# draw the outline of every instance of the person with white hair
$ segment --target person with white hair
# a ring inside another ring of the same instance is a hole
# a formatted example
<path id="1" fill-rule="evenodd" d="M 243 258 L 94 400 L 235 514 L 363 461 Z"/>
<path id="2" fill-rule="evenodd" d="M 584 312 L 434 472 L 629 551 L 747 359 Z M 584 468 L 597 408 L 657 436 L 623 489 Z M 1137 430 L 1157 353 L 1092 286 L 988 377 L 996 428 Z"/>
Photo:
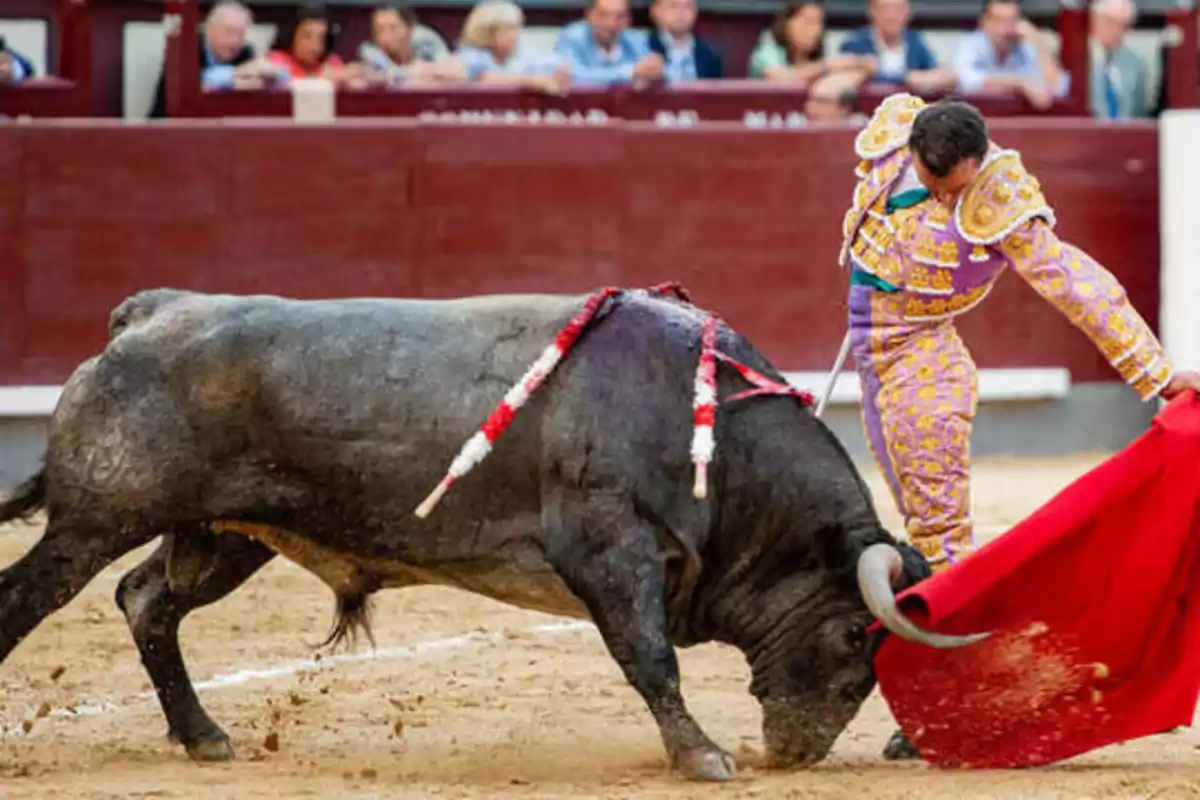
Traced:
<path id="1" fill-rule="evenodd" d="M 465 20 L 459 42 L 458 56 L 461 61 L 468 80 L 482 83 L 505 84 L 536 89 L 553 94 L 564 94 L 569 87 L 571 75 L 569 66 L 553 56 L 541 55 L 521 45 L 520 36 L 524 21 L 524 13 L 512 0 L 481 0 L 472 10 Z"/>
<path id="2" fill-rule="evenodd" d="M 288 76 L 282 69 L 257 54 L 247 38 L 253 22 L 252 11 L 238 0 L 217 0 L 206 17 L 198 46 L 198 55 L 202 86 L 205 90 L 224 89 L 257 89 L 288 82 Z M 148 117 L 153 118 L 165 117 L 165 78 L 161 75 Z"/>
<path id="3" fill-rule="evenodd" d="M 286 80 L 287 75 L 266 59 L 256 56 L 252 45 L 248 43 L 248 32 L 254 21 L 250 9 L 236 0 L 219 0 L 211 9 L 204 24 L 201 83 L 205 89 L 226 88 L 260 88 L 267 83 Z"/>
<path id="4" fill-rule="evenodd" d="M 1100 119 L 1113 120 L 1143 117 L 1150 115 L 1148 91 L 1148 66 L 1125 42 L 1127 34 L 1136 22 L 1137 9 L 1132 0 L 1094 0 L 1091 6 L 1091 21 L 1089 106 L 1093 115 Z"/>

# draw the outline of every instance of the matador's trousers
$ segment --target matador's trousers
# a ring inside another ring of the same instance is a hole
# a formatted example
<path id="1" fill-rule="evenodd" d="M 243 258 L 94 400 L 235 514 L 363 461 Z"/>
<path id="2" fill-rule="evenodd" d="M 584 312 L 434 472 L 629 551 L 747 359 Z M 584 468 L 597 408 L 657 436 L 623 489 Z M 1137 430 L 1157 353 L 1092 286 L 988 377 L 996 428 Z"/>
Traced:
<path id="1" fill-rule="evenodd" d="M 977 402 L 977 368 L 950 319 L 926 322 L 904 321 L 902 292 L 887 292 L 875 287 L 855 284 L 850 287 L 849 310 L 852 351 L 861 382 L 863 420 L 869 444 L 905 522 L 909 539 L 925 556 L 935 571 L 968 555 L 975 547 L 970 512 L 970 439 Z"/>

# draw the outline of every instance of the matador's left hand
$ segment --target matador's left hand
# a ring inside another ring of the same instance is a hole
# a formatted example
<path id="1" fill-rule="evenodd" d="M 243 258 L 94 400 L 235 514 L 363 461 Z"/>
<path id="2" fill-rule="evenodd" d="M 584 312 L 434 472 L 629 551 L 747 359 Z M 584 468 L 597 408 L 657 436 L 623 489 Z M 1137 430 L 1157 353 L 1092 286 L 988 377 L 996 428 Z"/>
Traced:
<path id="1" fill-rule="evenodd" d="M 1161 392 L 1160 395 L 1164 400 L 1169 401 L 1190 389 L 1200 393 L 1200 373 L 1189 371 L 1178 371 L 1171 379 Z"/>

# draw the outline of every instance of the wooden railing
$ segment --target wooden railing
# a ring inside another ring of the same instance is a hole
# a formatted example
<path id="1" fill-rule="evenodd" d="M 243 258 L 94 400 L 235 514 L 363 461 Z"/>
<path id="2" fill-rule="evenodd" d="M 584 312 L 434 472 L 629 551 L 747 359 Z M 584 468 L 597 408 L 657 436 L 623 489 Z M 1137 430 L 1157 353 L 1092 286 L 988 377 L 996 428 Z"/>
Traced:
<path id="1" fill-rule="evenodd" d="M 1166 74 L 1162 77 L 1166 84 L 1166 94 L 1172 108 L 1200 108 L 1200 41 L 1198 35 L 1195 4 L 1180 5 L 1167 13 L 1167 43 Z"/>

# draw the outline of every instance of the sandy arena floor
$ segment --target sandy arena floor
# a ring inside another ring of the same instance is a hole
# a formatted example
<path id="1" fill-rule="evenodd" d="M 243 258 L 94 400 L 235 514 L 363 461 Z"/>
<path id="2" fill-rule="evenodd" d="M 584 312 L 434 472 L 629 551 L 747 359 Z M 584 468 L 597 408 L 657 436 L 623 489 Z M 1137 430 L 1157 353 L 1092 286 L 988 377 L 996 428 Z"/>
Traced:
<path id="1" fill-rule="evenodd" d="M 894 726 L 877 693 L 839 741 L 832 758 L 810 772 L 781 774 L 762 771 L 758 707 L 746 691 L 748 672 L 738 652 L 715 645 L 680 653 L 686 698 L 703 727 L 739 758 L 742 773 L 732 786 L 686 784 L 666 772 L 659 736 L 644 705 L 610 659 L 594 630 L 442 588 L 384 593 L 378 599 L 375 628 L 380 650 L 304 666 L 331 619 L 331 595 L 321 582 L 279 559 L 231 597 L 188 618 L 182 636 L 185 655 L 209 712 L 232 734 L 240 759 L 228 765 L 196 765 L 165 738 L 165 724 L 113 596 L 118 577 L 147 552 L 138 551 L 103 573 L 69 606 L 45 622 L 0 668 L 0 798 L 219 798 L 223 797 L 462 798 L 559 797 L 719 798 L 898 797 L 1165 797 L 1200 796 L 1200 734 L 1187 730 L 1105 750 L 1055 768 L 1012 772 L 940 773 L 920 764 L 888 764 L 877 755 Z M 1101 459 L 1097 457 L 985 462 L 978 465 L 977 508 L 980 524 L 993 530 L 1018 520 Z M 0 536 L 0 562 L 9 564 L 29 548 L 38 531 L 4 528 Z M 890 523 L 896 522 L 879 480 L 868 471 Z"/>

